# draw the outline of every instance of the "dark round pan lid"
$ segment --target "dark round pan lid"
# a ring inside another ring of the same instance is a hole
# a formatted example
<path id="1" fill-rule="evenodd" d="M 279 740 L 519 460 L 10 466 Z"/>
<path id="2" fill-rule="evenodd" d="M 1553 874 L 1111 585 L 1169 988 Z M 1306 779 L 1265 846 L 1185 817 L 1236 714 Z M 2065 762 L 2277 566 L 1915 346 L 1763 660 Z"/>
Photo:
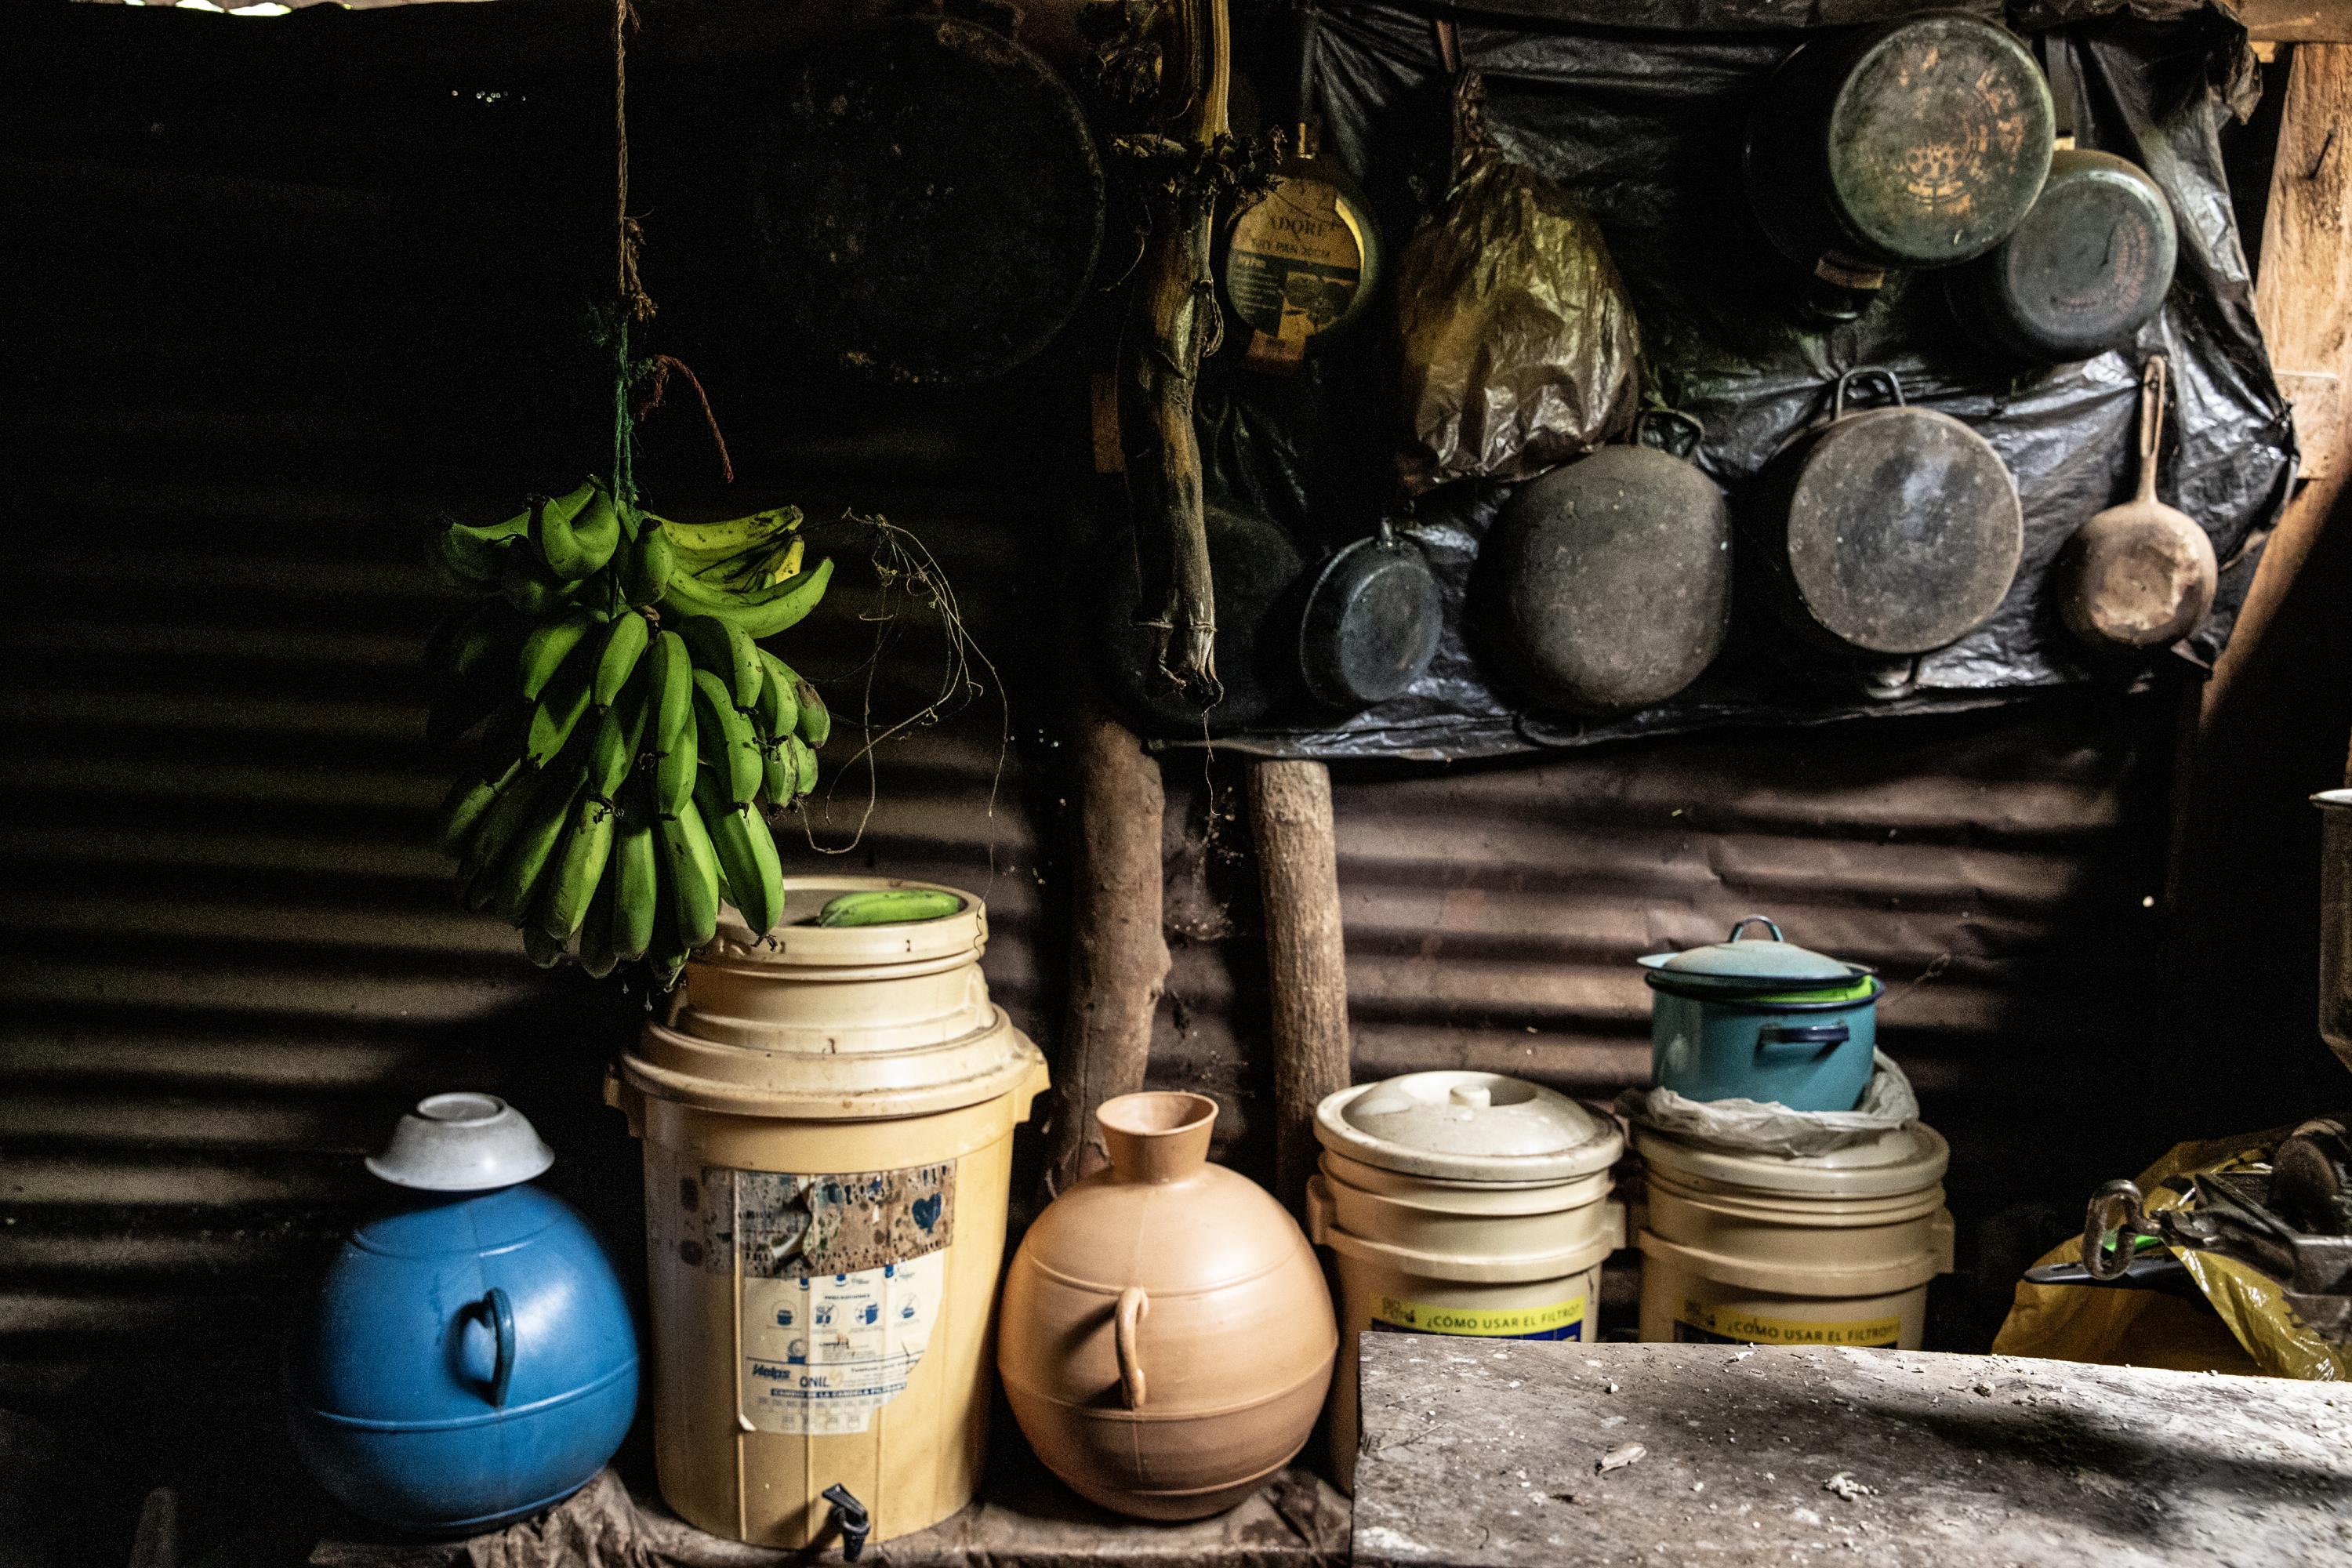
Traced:
<path id="1" fill-rule="evenodd" d="M 1877 34 L 1837 87 L 1828 118 L 1828 166 L 1835 209 L 1863 250 L 1898 265 L 1944 267 L 1980 255 L 2009 234 L 2032 206 L 2049 171 L 2055 114 L 2042 68 L 2021 40 L 2000 26 L 1961 14 L 1939 13 L 1889 25 Z"/>
<path id="2" fill-rule="evenodd" d="M 2154 180 L 2125 159 L 2087 149 L 2057 152 L 2042 195 L 2016 229 L 1988 256 L 1953 277 L 1955 303 L 1968 321 L 1979 326 L 2010 353 L 2034 363 L 2071 363 L 2126 345 L 2161 308 L 2176 267 L 2178 230 L 2168 199 Z"/>
<path id="3" fill-rule="evenodd" d="M 1298 660 L 1308 692 L 1328 708 L 1354 713 L 1402 694 L 1429 668 L 1444 630 L 1444 606 L 1438 584 L 1420 547 L 1383 521 L 1375 535 L 1349 543 L 1332 556 L 1307 594 L 1301 626 Z"/>
<path id="4" fill-rule="evenodd" d="M 2013 479 L 1990 445 L 1958 420 L 1935 411 L 1904 406 L 1892 373 L 1865 369 L 1840 378 L 1835 417 L 1811 439 L 1796 469 L 1786 518 L 1786 567 L 1804 615 L 1823 632 L 1858 652 L 1888 657 L 1918 654 L 1947 646 L 1984 622 L 2000 605 L 2016 574 L 2022 551 L 2022 514 Z M 1895 405 L 1846 414 L 1843 399 L 1849 381 L 1878 378 L 1896 398 Z"/>
<path id="5" fill-rule="evenodd" d="M 1099 251 L 1106 202 L 1103 173 L 1090 129 L 1076 96 L 1035 54 L 994 30 L 959 19 L 932 16 L 895 18 L 857 29 L 799 59 L 782 81 L 753 162 L 753 204 L 762 282 L 796 344 L 856 374 L 893 384 L 970 384 L 1009 371 L 1042 349 L 1082 303 Z"/>
<path id="6" fill-rule="evenodd" d="M 1731 521 L 1724 492 L 1690 460 L 1648 445 L 1609 446 L 1519 487 L 1481 549 L 1479 616 L 1483 646 L 1502 677 L 1545 710 L 1594 715 L 1625 712 L 1661 702 L 1683 689 L 1714 660 L 1724 644 L 1732 592 Z M 1637 417 L 1637 437 L 1677 424 L 1703 442 L 1704 427 L 1685 414 L 1652 410 Z"/>

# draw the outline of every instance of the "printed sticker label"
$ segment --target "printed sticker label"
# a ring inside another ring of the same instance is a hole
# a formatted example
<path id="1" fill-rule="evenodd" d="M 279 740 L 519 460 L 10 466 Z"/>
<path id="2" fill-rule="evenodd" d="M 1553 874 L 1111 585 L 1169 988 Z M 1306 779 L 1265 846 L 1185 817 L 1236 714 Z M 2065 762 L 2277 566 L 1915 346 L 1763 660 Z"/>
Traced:
<path id="1" fill-rule="evenodd" d="M 1310 177 L 1288 177 L 1234 222 L 1228 259 L 1228 284 L 1238 315 L 1256 331 L 1276 340 L 1299 342 L 1335 323 L 1348 310 L 1361 281 L 1363 243 L 1330 184 Z"/>
<path id="2" fill-rule="evenodd" d="M 940 1163 L 885 1171 L 807 1175 L 708 1167 L 678 1180 L 679 1260 L 711 1272 L 738 1274 L 740 1330 L 740 1411 L 752 1429 L 784 1434 L 855 1433 L 867 1429 L 872 1413 L 904 1391 L 928 1344 L 946 1280 L 945 1250 L 954 1237 L 954 1165 Z"/>
<path id="3" fill-rule="evenodd" d="M 1894 1347 L 1899 1342 L 1901 1321 L 1894 1317 L 1864 1321 L 1827 1321 L 1779 1319 L 1718 1307 L 1686 1297 L 1674 1318 L 1675 1342 L 1728 1343 L 1861 1347 Z"/>
<path id="4" fill-rule="evenodd" d="M 1585 1336 L 1586 1299 L 1581 1295 L 1550 1305 L 1505 1309 L 1475 1309 L 1423 1303 L 1389 1296 L 1377 1297 L 1372 1308 L 1370 1327 L 1374 1330 L 1442 1335 L 1554 1341 L 1581 1341 Z"/>

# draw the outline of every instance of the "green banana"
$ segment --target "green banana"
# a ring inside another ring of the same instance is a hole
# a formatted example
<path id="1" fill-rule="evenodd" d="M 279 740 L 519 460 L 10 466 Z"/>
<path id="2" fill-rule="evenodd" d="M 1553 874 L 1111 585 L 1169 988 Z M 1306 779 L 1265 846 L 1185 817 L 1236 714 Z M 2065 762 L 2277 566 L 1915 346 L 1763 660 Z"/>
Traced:
<path id="1" fill-rule="evenodd" d="M 628 744 L 626 720 L 618 710 L 607 708 L 600 717 L 594 731 L 590 762 L 585 773 L 590 797 L 610 803 L 627 779 L 635 753 Z"/>
<path id="2" fill-rule="evenodd" d="M 833 563 L 828 556 L 814 568 L 796 574 L 782 583 L 750 592 L 737 593 L 709 585 L 690 575 L 673 571 L 661 601 L 663 611 L 679 616 L 710 615 L 740 627 L 755 639 L 776 635 L 803 620 L 821 600 L 831 577 Z"/>
<path id="3" fill-rule="evenodd" d="M 535 926 L 528 926 L 521 931 L 524 952 L 533 964 L 543 969 L 554 968 L 562 957 L 562 943 L 548 936 Z"/>
<path id="4" fill-rule="evenodd" d="M 609 862 L 590 903 L 579 932 L 578 952 L 582 968 L 593 978 L 601 979 L 612 973 L 621 961 L 613 942 L 613 910 L 616 900 L 617 868 Z"/>
<path id="5" fill-rule="evenodd" d="M 529 527 L 528 511 L 499 524 L 485 527 L 453 524 L 444 530 L 438 541 L 439 560 L 451 574 L 464 584 L 478 587 L 490 587 L 498 582 L 503 554 Z"/>
<path id="6" fill-rule="evenodd" d="M 619 822 L 608 877 L 615 884 L 612 912 L 611 946 L 624 962 L 644 957 L 652 941 L 660 890 L 657 868 L 659 851 L 656 824 L 652 816 L 631 814 Z"/>
<path id="7" fill-rule="evenodd" d="M 695 803 L 711 841 L 733 903 L 754 936 L 763 935 L 775 924 L 783 905 L 780 858 L 769 826 L 754 807 L 729 803 L 713 777 L 706 774 L 698 784 Z"/>
<path id="8" fill-rule="evenodd" d="M 573 804 L 583 793 L 584 778 L 575 770 L 551 773 L 532 802 L 530 809 L 502 859 L 488 875 L 488 897 L 484 905 L 495 917 L 510 924 L 520 924 L 572 816 Z"/>
<path id="9" fill-rule="evenodd" d="M 511 617 L 499 599 L 491 598 L 457 607 L 439 621 L 428 637 L 423 661 L 426 670 L 449 679 L 465 679 L 484 667 L 510 630 Z"/>
<path id="10" fill-rule="evenodd" d="M 668 747 L 657 753 L 653 785 L 654 801 L 659 813 L 671 816 L 690 801 L 698 766 L 698 739 L 696 726 L 689 721 L 688 726 L 672 740 Z"/>
<path id="11" fill-rule="evenodd" d="M 460 857 L 477 826 L 517 777 L 522 766 L 520 758 L 509 762 L 500 774 L 488 779 L 462 775 L 446 797 L 439 814 L 436 842 L 441 853 L 453 858 Z"/>
<path id="12" fill-rule="evenodd" d="M 656 636 L 648 657 L 651 661 L 647 694 L 651 721 L 649 725 L 655 751 L 667 752 L 690 725 L 693 696 L 692 663 L 687 647 L 677 633 L 665 629 Z"/>
<path id="13" fill-rule="evenodd" d="M 660 829 L 677 939 L 688 952 L 708 942 L 715 932 L 719 899 L 719 873 L 715 852 L 698 812 L 689 798 L 676 815 L 660 818 Z"/>
<path id="14" fill-rule="evenodd" d="M 541 770 L 525 767 L 511 780 L 482 818 L 460 858 L 457 876 L 462 900 L 468 909 L 478 910 L 488 900 L 488 872 L 497 866 L 513 842 L 541 790 L 547 786 L 547 777 Z"/>
<path id="15" fill-rule="evenodd" d="M 836 896 L 821 908 L 816 923 L 825 929 L 920 922 L 951 916 L 965 908 L 965 900 L 944 890 L 919 889 L 893 889 L 856 891 Z"/>
<path id="16" fill-rule="evenodd" d="M 698 555 L 708 560 L 731 556 L 799 529 L 803 517 L 797 507 L 784 506 L 720 521 L 697 524 L 660 520 L 662 527 L 682 555 Z"/>
<path id="17" fill-rule="evenodd" d="M 698 740 L 701 759 L 717 773 L 728 799 L 734 804 L 748 804 L 756 799 L 762 778 L 761 763 L 750 721 L 732 703 L 724 682 L 709 669 L 698 668 L 694 673 Z"/>
<path id="18" fill-rule="evenodd" d="M 601 644 L 592 685 L 592 700 L 600 708 L 611 708 L 633 673 L 651 639 L 652 626 L 646 616 L 625 611 L 610 622 Z"/>
<path id="19" fill-rule="evenodd" d="M 608 492 L 593 479 L 565 497 L 538 500 L 530 515 L 530 539 L 540 563 L 559 581 L 577 584 L 604 565 L 619 541 L 619 520 Z"/>
<path id="20" fill-rule="evenodd" d="M 799 703 L 795 689 L 799 679 L 795 672 L 765 649 L 758 649 L 763 674 L 756 711 L 764 726 L 764 739 L 771 741 L 793 732 L 797 727 Z"/>
<path id="21" fill-rule="evenodd" d="M 789 798 L 798 800 L 814 793 L 818 779 L 818 764 L 814 750 L 796 735 L 787 735 L 778 744 L 779 756 L 790 772 Z"/>
<path id="22" fill-rule="evenodd" d="M 757 702 L 765 675 L 757 645 L 740 627 L 711 616 L 686 616 L 676 627 L 698 666 L 719 676 L 727 685 L 734 708 L 749 710 Z"/>
<path id="23" fill-rule="evenodd" d="M 803 679 L 796 679 L 795 692 L 797 702 L 797 731 L 811 748 L 822 748 L 829 738 L 831 728 L 829 710 L 816 689 Z"/>
<path id="24" fill-rule="evenodd" d="M 797 796 L 798 765 L 784 751 L 785 739 L 763 739 L 760 747 L 762 767 L 762 782 L 760 797 L 762 804 L 777 806 L 790 805 Z"/>
<path id="25" fill-rule="evenodd" d="M 534 551 L 518 548 L 506 550 L 500 562 L 499 587 L 508 603 L 528 621 L 541 620 L 559 605 L 570 599 L 578 586 L 563 583 L 551 576 Z"/>
<path id="26" fill-rule="evenodd" d="M 625 599 L 631 606 L 650 607 L 658 602 L 677 564 L 675 549 L 667 532 L 667 526 L 648 516 L 635 539 L 621 552 L 620 584 Z"/>
<path id="27" fill-rule="evenodd" d="M 576 605 L 534 626 L 523 640 L 516 658 L 516 677 L 520 695 L 526 700 L 535 700 L 585 637 L 598 625 L 598 618 L 588 610 Z"/>
<path id="28" fill-rule="evenodd" d="M 593 645 L 576 646 L 548 684 L 530 717 L 524 754 L 532 762 L 543 765 L 564 746 L 591 704 Z"/>
<path id="29" fill-rule="evenodd" d="M 614 811 L 609 802 L 583 791 L 572 808 L 571 824 L 559 856 L 543 879 L 544 888 L 535 906 L 540 929 L 561 942 L 567 941 L 579 931 L 605 868 L 613 841 Z"/>
<path id="30" fill-rule="evenodd" d="M 666 855 L 660 856 L 659 891 L 653 933 L 645 957 L 650 980 L 657 993 L 666 993 L 675 987 L 688 957 L 688 949 L 679 933 L 675 913 L 674 879 Z"/>

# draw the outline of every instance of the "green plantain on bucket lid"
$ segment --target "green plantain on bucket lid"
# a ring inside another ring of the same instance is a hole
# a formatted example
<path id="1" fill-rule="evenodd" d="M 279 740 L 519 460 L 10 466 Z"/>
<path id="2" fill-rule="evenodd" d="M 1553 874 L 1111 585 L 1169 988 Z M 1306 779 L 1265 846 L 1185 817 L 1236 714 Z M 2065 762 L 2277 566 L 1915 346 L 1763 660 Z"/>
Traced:
<path id="1" fill-rule="evenodd" d="M 1735 923 L 1727 940 L 1682 952 L 1646 955 L 1636 961 L 1650 973 L 1645 978 L 1653 987 L 1694 994 L 1738 996 L 1759 1001 L 1822 1003 L 1863 999 L 1875 984 L 1871 969 L 1822 954 L 1785 941 L 1777 923 L 1766 917 L 1750 915 Z M 1741 935 L 1750 925 L 1760 925 L 1770 933 L 1769 939 Z"/>
<path id="2" fill-rule="evenodd" d="M 824 929 L 915 923 L 947 918 L 965 909 L 965 900 L 953 893 L 937 889 L 889 889 L 847 892 L 833 898 L 821 908 L 815 923 Z"/>

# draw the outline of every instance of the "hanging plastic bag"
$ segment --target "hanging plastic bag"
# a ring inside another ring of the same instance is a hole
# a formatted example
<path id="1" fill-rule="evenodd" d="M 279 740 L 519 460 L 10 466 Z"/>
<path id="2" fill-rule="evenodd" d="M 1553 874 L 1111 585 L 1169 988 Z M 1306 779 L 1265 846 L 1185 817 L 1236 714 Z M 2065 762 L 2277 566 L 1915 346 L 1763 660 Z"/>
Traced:
<path id="1" fill-rule="evenodd" d="M 1860 1101 L 1852 1112 L 1801 1111 L 1778 1103 L 1733 1099 L 1707 1101 L 1692 1099 L 1664 1087 L 1628 1089 L 1622 1094 L 1616 1107 L 1628 1120 L 1687 1142 L 1708 1145 L 1741 1153 L 1807 1157 L 1825 1154 L 1918 1121 L 1918 1106 L 1906 1075 L 1885 1052 L 1874 1052 L 1874 1074 Z"/>
<path id="2" fill-rule="evenodd" d="M 1458 479 L 1522 479 L 1589 452 L 1628 426 L 1637 407 L 1639 342 L 1630 298 L 1596 222 L 1558 185 L 1529 166 L 1507 158 L 1485 127 L 1480 109 L 1485 90 L 1476 72 L 1465 70 L 1455 89 L 1457 155 L 1454 185 L 1441 210 L 1412 237 L 1398 263 L 1397 294 L 1407 440 L 1400 463 L 1403 483 L 1413 494 Z"/>

